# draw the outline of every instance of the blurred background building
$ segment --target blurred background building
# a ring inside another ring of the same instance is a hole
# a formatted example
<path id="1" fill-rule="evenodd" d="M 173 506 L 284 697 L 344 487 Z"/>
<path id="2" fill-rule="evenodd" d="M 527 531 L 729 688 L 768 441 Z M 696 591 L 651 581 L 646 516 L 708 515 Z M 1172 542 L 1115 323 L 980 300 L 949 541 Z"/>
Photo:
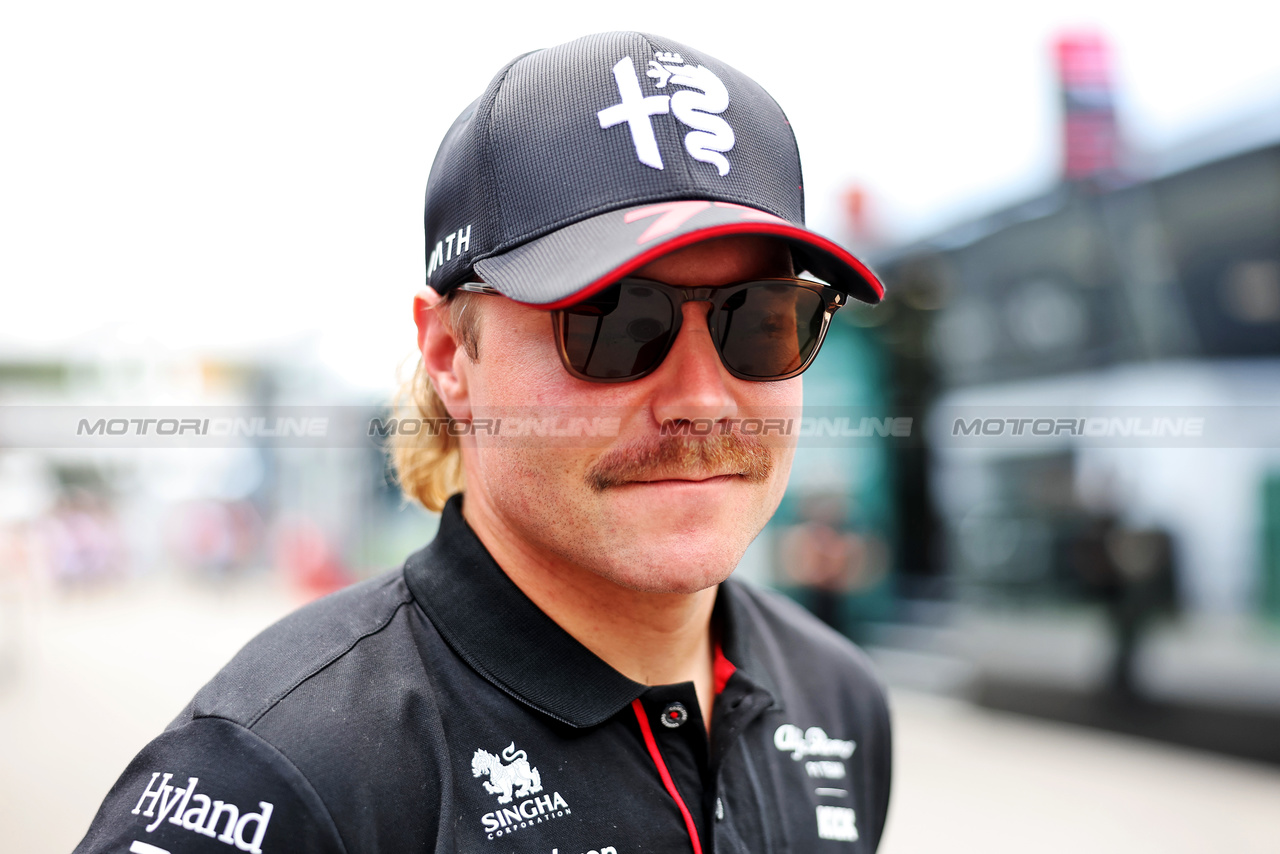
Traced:
<path id="1" fill-rule="evenodd" d="M 759 78 L 788 109 L 807 159 L 810 220 L 871 260 L 889 287 L 881 307 L 842 309 L 805 384 L 807 421 L 786 499 L 739 569 L 740 576 L 778 588 L 869 649 L 898 698 L 903 766 L 889 843 L 947 844 L 893 824 L 946 813 L 959 827 L 995 810 L 967 797 L 956 763 L 996 762 L 982 787 L 1014 802 L 1041 761 L 1075 774 L 1074 753 L 1169 804 L 1217 791 L 1241 836 L 1220 850 L 1261 851 L 1267 799 L 1280 792 L 1280 339 L 1280 63 L 1256 63 L 1250 96 L 1155 144 L 1127 123 L 1144 67 L 1173 13 L 1146 6 L 1113 19 L 1126 40 L 998 9 L 976 24 L 939 8 L 918 21 L 820 9 L 729 34 L 715 15 L 681 28 L 651 9 L 641 26 L 697 44 Z M 9 50 L 13 108 L 28 119 L 18 162 L 42 164 L 46 174 L 7 179 L 27 193 L 6 219 L 18 262 L 6 277 L 0 321 L 0 735 L 9 764 L 0 779 L 1 823 L 21 824 L 34 850 L 61 797 L 77 803 L 65 839 L 75 839 L 122 764 L 247 637 L 297 604 L 392 567 L 433 536 L 437 519 L 399 497 L 376 435 L 335 442 L 241 441 L 218 447 L 96 446 L 35 440 L 13 427 L 34 413 L 86 407 L 217 407 L 268 423 L 293 407 L 315 407 L 350 425 L 385 415 L 395 361 L 413 346 L 407 302 L 420 276 L 419 196 L 436 138 L 484 81 L 455 79 L 413 34 L 467 23 L 459 9 L 434 22 L 383 11 L 355 25 L 303 12 L 265 11 L 255 30 L 233 16 L 191 16 L 142 4 L 110 23 L 85 7 L 73 25 L 32 14 L 10 27 L 49 49 Z M 1050 128 L 1026 156 L 1033 178 L 1011 183 L 958 175 L 948 198 L 894 193 L 894 180 L 963 169 L 1039 122 Z M 1119 420 L 1124 435 L 970 436 L 954 424 L 1044 418 Z M 1203 24 L 1206 42 L 1265 45 L 1279 20 L 1223 11 Z M 1193 757 L 1039 728 L 1050 720 L 1206 751 Z M 539 18 L 533 44 L 625 25 L 582 8 L 572 34 Z M 1190 416 L 1215 426 L 1205 441 L 1142 433 L 1143 425 Z M 1094 794 L 1046 787 L 1063 806 L 1042 820 L 1076 822 Z M 1149 841 L 1117 812 L 1103 837 L 1129 852 Z M 496 67 L 532 43 L 507 36 L 468 66 Z M 56 733 L 77 751 L 58 776 L 40 750 Z M 776 39 L 814 43 L 812 79 L 789 49 L 781 63 Z M 852 52 L 847 34 L 862 27 L 890 47 Z M 106 82 L 68 59 L 72 46 L 107 68 Z M 1010 850 L 1065 851 L 1034 835 L 1010 841 Z M 1206 100 L 1189 70 L 1176 98 Z M 994 829 L 958 846 L 992 851 Z M 1177 836 L 1205 851 L 1205 826 Z M 876 162 L 875 138 L 903 154 Z M 1015 110 L 986 92 L 1025 95 Z M 1193 769 L 1203 788 L 1178 788 Z M 951 124 L 917 124 L 930 111 Z"/>
<path id="2" fill-rule="evenodd" d="M 1280 398 L 1280 109 L 1259 113 L 1153 157 L 1125 150 L 1111 82 L 1111 53 L 1100 34 L 1064 34 L 1054 45 L 1061 91 L 1063 134 L 1062 179 L 1045 193 L 877 256 L 891 294 L 871 331 L 893 391 L 888 403 L 925 425 L 918 444 L 892 445 L 893 573 L 896 624 L 875 635 L 884 645 L 951 657 L 972 696 L 987 703 L 1274 761 L 1280 760 L 1280 615 L 1277 611 L 1280 456 L 1275 440 Z M 1057 416 L 1148 420 L 1192 412 L 1242 429 L 1192 448 L 1173 434 L 1095 442 L 1065 433 L 1040 441 L 966 442 L 955 426 L 962 412 L 1000 420 Z"/>

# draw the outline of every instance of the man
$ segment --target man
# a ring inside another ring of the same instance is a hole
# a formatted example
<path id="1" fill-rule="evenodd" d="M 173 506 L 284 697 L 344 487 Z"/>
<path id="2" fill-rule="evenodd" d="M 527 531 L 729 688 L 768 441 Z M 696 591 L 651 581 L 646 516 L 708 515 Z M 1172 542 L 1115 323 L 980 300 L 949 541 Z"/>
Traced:
<path id="1" fill-rule="evenodd" d="M 124 772 L 91 826 L 81 851 L 164 851 L 699 852 L 871 852 L 879 843 L 889 799 L 889 722 L 883 694 L 856 649 L 792 605 L 726 579 L 781 500 L 795 446 L 784 419 L 801 405 L 801 381 L 834 312 L 848 295 L 874 303 L 883 290 L 873 275 L 846 251 L 804 229 L 798 154 L 785 116 L 757 84 L 722 63 L 667 39 L 615 32 L 528 54 L 507 66 L 454 124 L 435 158 L 426 199 L 428 289 L 414 301 L 421 361 L 415 403 L 426 424 L 448 423 L 395 453 L 405 491 L 444 513 L 436 540 L 397 571 L 306 607 L 255 639 Z M 793 278 L 808 269 L 831 286 Z"/>

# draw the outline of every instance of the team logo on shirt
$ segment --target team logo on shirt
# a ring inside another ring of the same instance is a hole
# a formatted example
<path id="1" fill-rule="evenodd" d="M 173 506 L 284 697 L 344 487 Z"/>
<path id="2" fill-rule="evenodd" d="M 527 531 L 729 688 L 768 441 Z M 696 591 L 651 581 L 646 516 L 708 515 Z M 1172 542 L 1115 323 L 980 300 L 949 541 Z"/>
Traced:
<path id="1" fill-rule="evenodd" d="M 774 742 L 776 748 L 781 751 L 791 753 L 794 760 L 799 761 L 810 756 L 818 756 L 848 759 L 856 748 L 856 742 L 829 737 L 821 727 L 814 726 L 802 731 L 799 727 L 792 724 L 784 724 L 775 731 Z"/>
<path id="2" fill-rule="evenodd" d="M 852 842 L 858 840 L 859 836 L 856 825 L 856 816 L 853 808 L 832 806 L 816 806 L 816 818 L 820 837 L 824 839 Z"/>
<path id="3" fill-rule="evenodd" d="M 539 795 L 543 790 L 541 774 L 529 761 L 525 750 L 517 750 L 513 742 L 501 751 L 501 757 L 481 749 L 476 750 L 472 759 L 472 773 L 475 778 L 488 778 L 481 781 L 487 793 L 498 796 L 498 803 L 506 806 L 481 816 L 488 839 L 505 835 L 570 814 L 571 810 L 567 802 L 559 792 Z"/>
<path id="4" fill-rule="evenodd" d="M 171 785 L 175 773 L 157 771 L 153 773 L 131 814 L 154 819 L 144 828 L 147 833 L 153 832 L 166 820 L 182 829 L 196 832 L 251 854 L 262 854 L 262 845 L 274 808 L 270 802 L 258 802 L 258 812 L 251 812 L 232 803 L 195 791 L 200 778 L 189 777 L 185 787 Z M 134 846 L 146 845 L 135 840 Z"/>
<path id="5" fill-rule="evenodd" d="M 513 742 L 502 751 L 502 759 L 482 749 L 477 749 L 472 760 L 473 777 L 489 776 L 489 780 L 482 781 L 487 792 L 499 795 L 498 802 L 504 804 L 512 802 L 514 796 L 523 798 L 542 791 L 540 772 L 528 762 L 526 751 L 516 750 Z"/>
<path id="6" fill-rule="evenodd" d="M 784 724 L 775 731 L 774 744 L 779 751 L 790 753 L 796 762 L 812 757 L 829 757 L 825 759 L 804 762 L 806 774 L 811 778 L 834 780 L 846 778 L 847 770 L 842 760 L 850 759 L 856 749 L 856 742 L 831 737 L 820 727 L 814 726 L 804 730 L 794 724 Z M 815 807 L 817 825 L 820 838 L 831 840 L 852 842 L 859 839 L 855 810 L 849 807 L 820 804 Z M 848 789 L 824 787 L 813 790 L 820 797 L 848 798 Z"/>

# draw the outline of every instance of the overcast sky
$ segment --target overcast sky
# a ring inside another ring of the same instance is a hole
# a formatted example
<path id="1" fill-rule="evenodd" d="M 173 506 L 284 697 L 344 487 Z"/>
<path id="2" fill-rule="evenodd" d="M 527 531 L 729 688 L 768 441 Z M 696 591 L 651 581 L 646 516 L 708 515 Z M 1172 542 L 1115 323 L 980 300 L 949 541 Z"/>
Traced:
<path id="1" fill-rule="evenodd" d="M 0 14 L 0 106 L 3 110 L 0 210 L 4 232 L 0 356 L 136 352 L 238 356 L 283 352 L 323 362 L 360 388 L 387 388 L 394 364 L 413 348 L 409 301 L 423 280 L 421 194 L 434 151 L 453 118 L 513 55 L 596 31 L 638 28 L 686 42 L 748 73 L 768 89 L 789 113 L 804 160 L 810 224 L 822 232 L 839 230 L 841 193 L 854 181 L 866 188 L 884 233 L 905 240 L 1040 191 L 1055 180 L 1060 155 L 1056 87 L 1049 44 L 1063 28 L 1096 28 L 1112 41 L 1123 130 L 1134 149 L 1160 151 L 1254 112 L 1280 108 L 1280 4 L 1235 0 L 1188 6 L 1166 2 L 940 2 L 624 3 L 432 2 L 428 3 L 118 2 L 8 3 Z"/>

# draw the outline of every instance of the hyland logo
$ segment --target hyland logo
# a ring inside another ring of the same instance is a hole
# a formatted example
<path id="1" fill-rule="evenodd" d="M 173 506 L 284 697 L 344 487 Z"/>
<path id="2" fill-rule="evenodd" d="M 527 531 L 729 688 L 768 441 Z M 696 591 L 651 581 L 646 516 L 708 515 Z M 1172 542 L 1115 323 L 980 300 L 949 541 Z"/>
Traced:
<path id="1" fill-rule="evenodd" d="M 522 799 L 513 805 L 484 815 L 482 820 L 489 839 L 509 834 L 528 827 L 570 814 L 570 807 L 559 792 L 537 796 L 543 789 L 540 772 L 528 762 L 526 751 L 516 749 L 513 742 L 502 750 L 502 758 L 477 748 L 472 761 L 473 776 L 477 778 L 489 776 L 483 783 L 486 792 L 498 796 L 498 804 L 510 804 L 517 799 Z"/>
<path id="2" fill-rule="evenodd" d="M 156 819 L 145 827 L 146 832 L 151 833 L 168 817 L 169 823 L 204 835 L 252 854 L 262 854 L 261 846 L 273 811 L 273 804 L 266 802 L 258 802 L 259 813 L 242 812 L 235 804 L 219 800 L 213 800 L 206 794 L 194 792 L 199 778 L 191 777 L 184 788 L 176 788 L 169 783 L 174 774 L 154 772 L 137 804 L 130 813 Z M 218 833 L 218 823 L 222 821 L 222 833 Z M 142 810 L 145 802 L 148 808 Z M 251 838 L 246 838 L 251 831 Z"/>
<path id="3" fill-rule="evenodd" d="M 791 753 L 794 760 L 799 761 L 809 756 L 821 756 L 848 759 L 856 748 L 856 742 L 829 737 L 821 727 L 811 727 L 803 731 L 797 726 L 785 723 L 776 730 L 774 740 L 775 746 L 778 750 Z"/>

